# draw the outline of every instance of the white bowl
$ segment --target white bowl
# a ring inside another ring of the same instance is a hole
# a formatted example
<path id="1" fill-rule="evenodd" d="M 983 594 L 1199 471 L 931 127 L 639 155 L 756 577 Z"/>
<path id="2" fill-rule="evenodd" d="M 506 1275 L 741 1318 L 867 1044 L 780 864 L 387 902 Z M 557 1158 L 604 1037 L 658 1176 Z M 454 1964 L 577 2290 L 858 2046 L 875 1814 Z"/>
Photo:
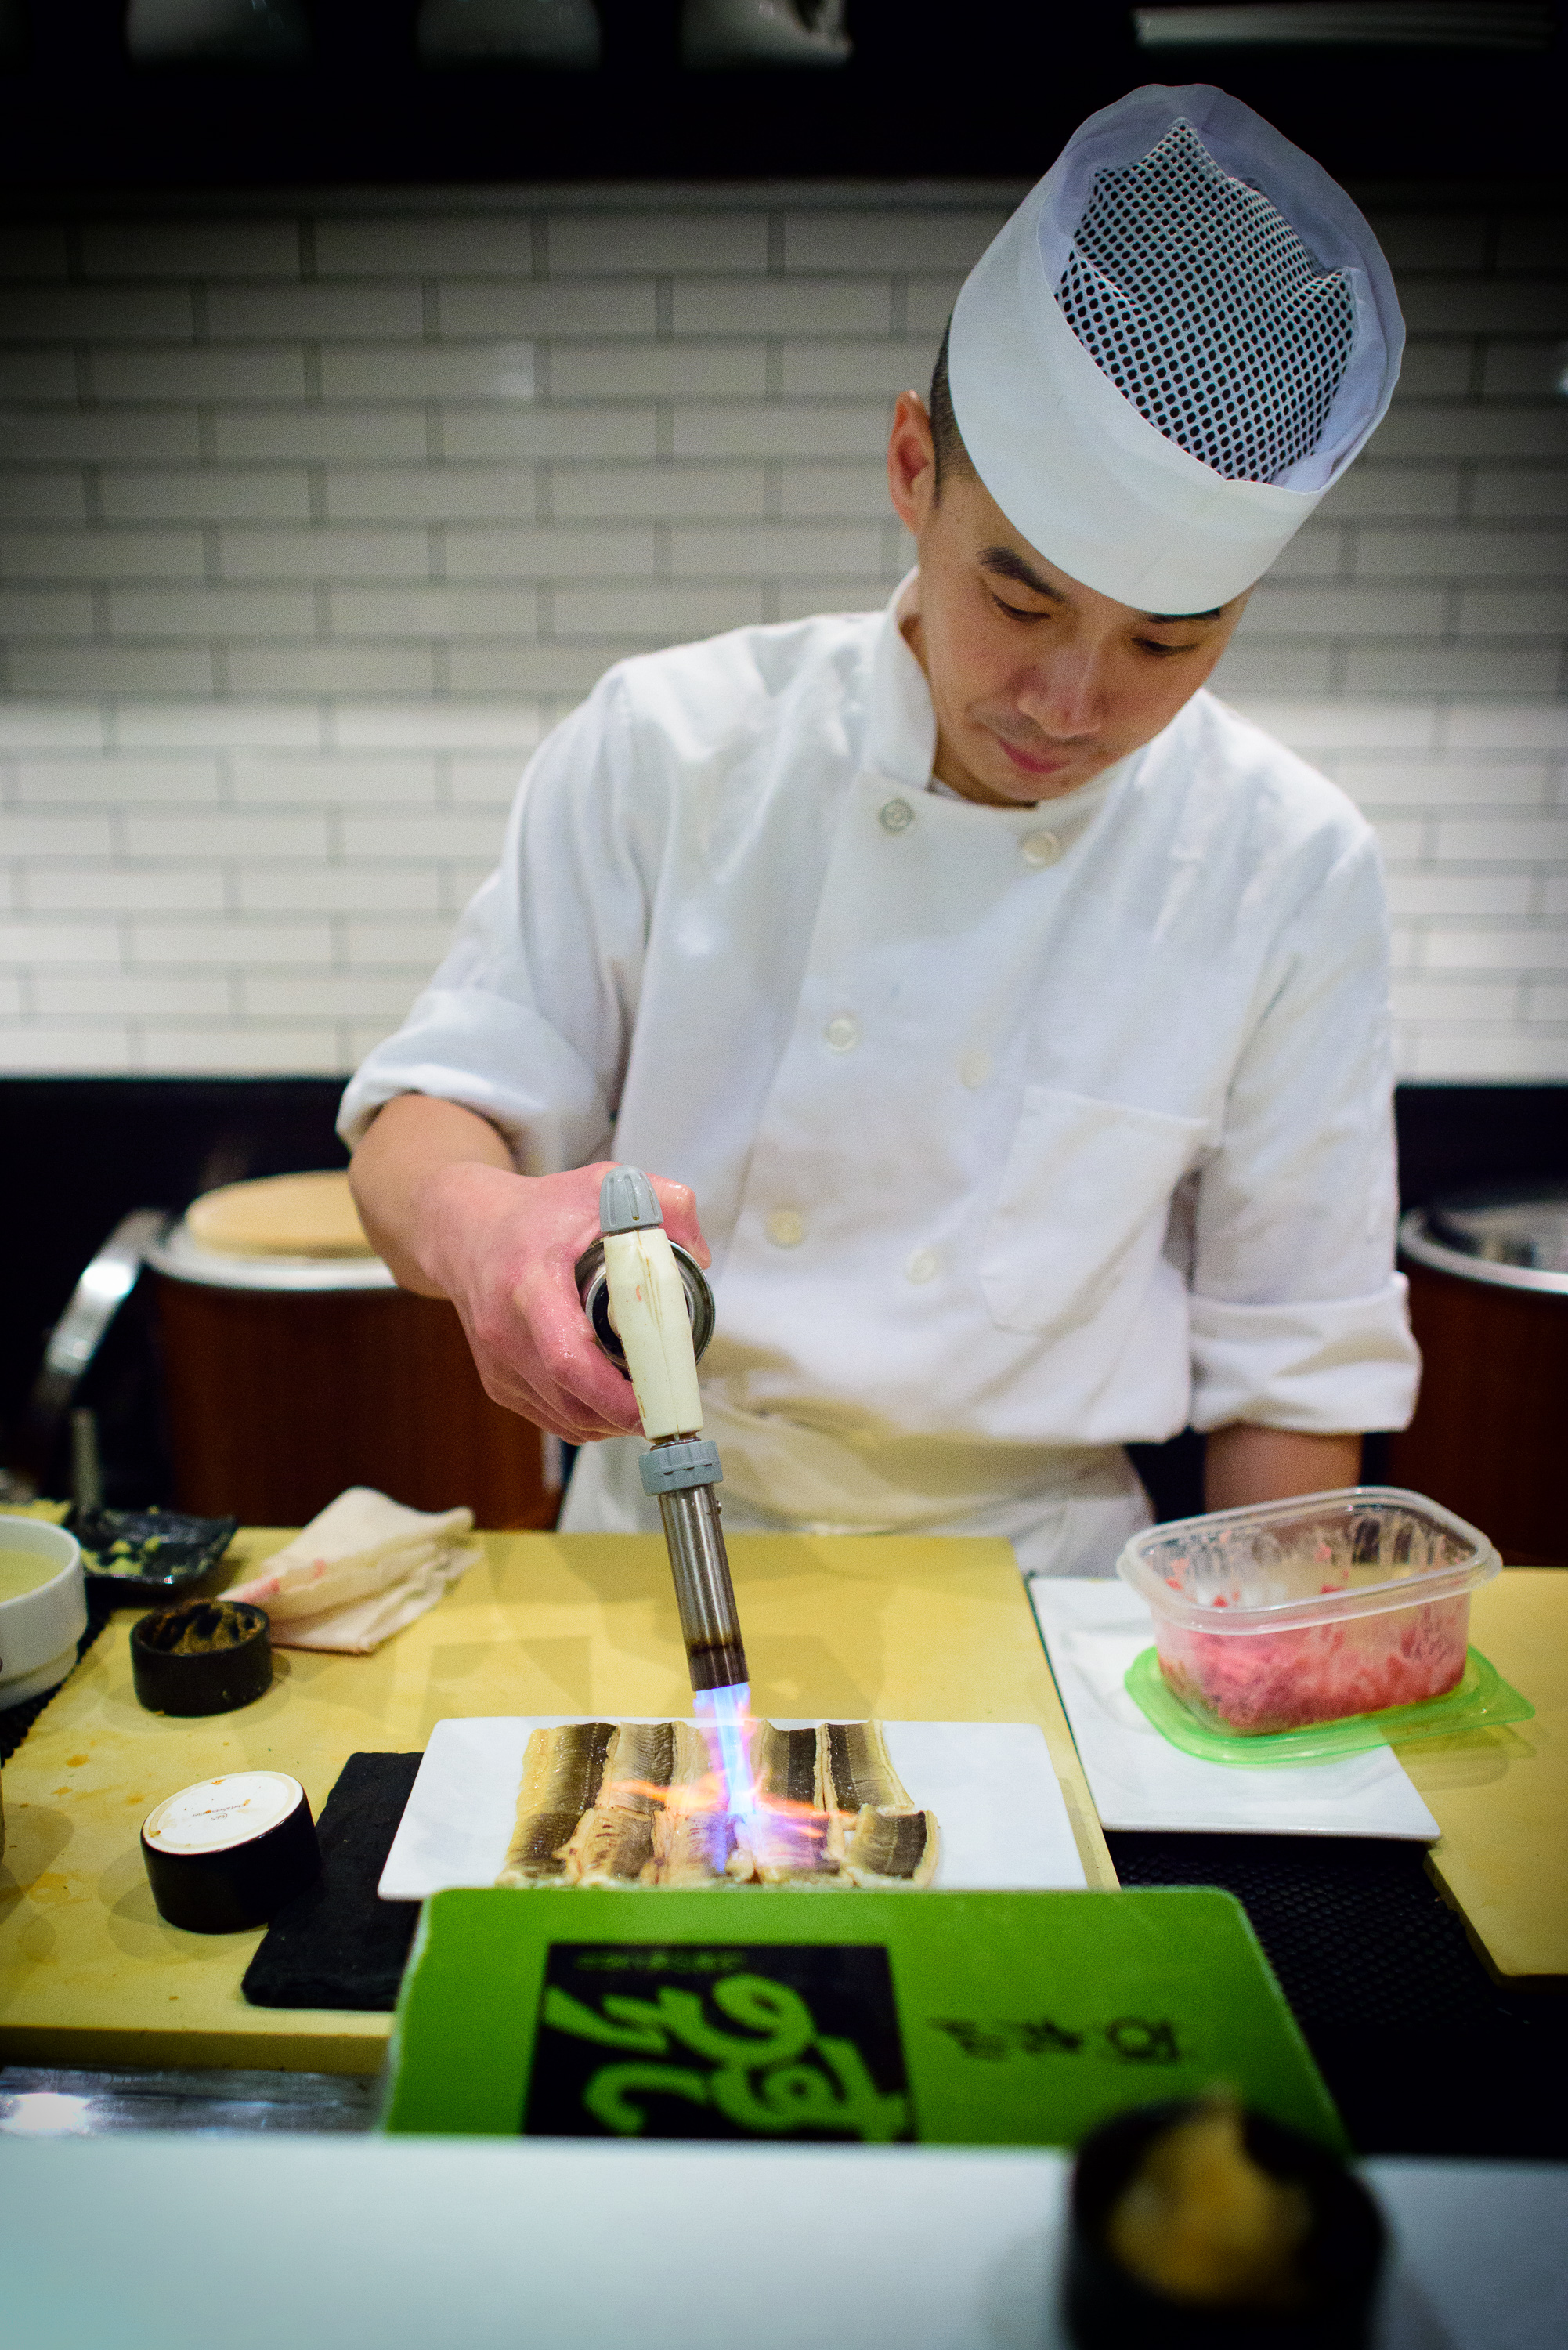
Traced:
<path id="1" fill-rule="evenodd" d="M 0 1602 L 0 1711 L 53 1689 L 65 1678 L 77 1659 L 77 1644 L 88 1623 L 80 1547 L 74 1536 L 46 1521 L 0 1513 L 0 1546 L 33 1551 L 54 1568 L 48 1580 L 29 1591 Z"/>

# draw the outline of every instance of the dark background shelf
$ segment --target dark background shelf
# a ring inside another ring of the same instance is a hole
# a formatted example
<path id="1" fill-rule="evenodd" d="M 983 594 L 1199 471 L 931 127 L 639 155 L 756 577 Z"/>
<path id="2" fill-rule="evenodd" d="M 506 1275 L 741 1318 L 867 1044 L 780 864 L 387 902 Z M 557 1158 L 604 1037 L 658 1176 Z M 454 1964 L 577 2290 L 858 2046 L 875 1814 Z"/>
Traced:
<path id="1" fill-rule="evenodd" d="M 1562 26 L 1546 53 L 1417 48 L 1139 50 L 1129 7 L 1091 0 L 1070 11 L 1014 0 L 965 14 L 942 0 L 849 0 L 854 57 L 844 68 L 691 73 L 679 67 L 679 0 L 600 0 L 605 56 L 595 73 L 547 72 L 498 64 L 436 70 L 420 68 L 413 44 L 414 0 L 315 0 L 313 58 L 298 68 L 135 68 L 124 49 L 122 0 L 29 0 L 32 52 L 25 67 L 0 74 L 0 182 L 17 187 L 156 187 L 679 178 L 1037 176 L 1079 120 L 1138 83 L 1211 80 L 1244 98 L 1341 177 L 1514 179 L 1557 166 L 1568 88 Z"/>

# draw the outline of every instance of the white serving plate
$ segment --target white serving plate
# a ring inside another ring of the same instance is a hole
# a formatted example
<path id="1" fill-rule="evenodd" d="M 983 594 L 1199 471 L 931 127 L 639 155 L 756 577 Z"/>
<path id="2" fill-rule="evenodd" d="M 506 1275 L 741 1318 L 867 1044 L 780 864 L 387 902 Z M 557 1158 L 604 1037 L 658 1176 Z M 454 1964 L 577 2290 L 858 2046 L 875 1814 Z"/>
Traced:
<path id="1" fill-rule="evenodd" d="M 1080 1889 L 1087 1883 L 1043 1733 L 1033 1723 L 889 1722 L 883 1725 L 891 1761 L 915 1804 L 936 1812 L 942 1839 L 935 1885 L 950 1890 Z M 510 1845 L 526 1740 L 535 1728 L 561 1726 L 582 1716 L 448 1718 L 436 1723 L 377 1888 L 383 1900 L 421 1900 L 442 1889 L 493 1887 Z M 778 1719 L 779 1727 L 806 1726 L 798 1719 Z"/>

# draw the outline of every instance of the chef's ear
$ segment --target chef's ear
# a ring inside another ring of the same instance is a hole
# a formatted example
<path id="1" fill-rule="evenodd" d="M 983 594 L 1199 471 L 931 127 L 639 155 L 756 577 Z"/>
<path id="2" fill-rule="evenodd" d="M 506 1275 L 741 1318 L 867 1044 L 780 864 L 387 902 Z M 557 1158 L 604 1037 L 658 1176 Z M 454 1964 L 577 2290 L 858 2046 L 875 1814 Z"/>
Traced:
<path id="1" fill-rule="evenodd" d="M 935 451 L 930 419 L 924 401 L 913 390 L 898 395 L 889 435 L 888 463 L 889 494 L 897 515 L 912 536 L 918 536 L 936 502 L 937 487 Z"/>

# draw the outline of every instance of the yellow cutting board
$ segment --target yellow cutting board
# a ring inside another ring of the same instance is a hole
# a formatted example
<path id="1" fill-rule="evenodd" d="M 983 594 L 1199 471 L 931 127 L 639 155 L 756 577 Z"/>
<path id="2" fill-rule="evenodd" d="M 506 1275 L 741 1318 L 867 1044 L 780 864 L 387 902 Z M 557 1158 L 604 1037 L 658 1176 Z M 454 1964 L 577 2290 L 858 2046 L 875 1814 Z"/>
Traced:
<path id="1" fill-rule="evenodd" d="M 1470 1640 L 1536 1708 L 1534 1720 L 1511 1727 L 1399 1746 L 1398 1758 L 1443 1831 L 1427 1863 L 1446 1898 L 1461 1913 L 1472 1941 L 1493 1975 L 1512 1985 L 1558 1985 L 1568 1973 L 1568 1568 L 1510 1568 L 1474 1595 Z"/>
<path id="2" fill-rule="evenodd" d="M 381 2061 L 391 2019 L 386 2014 L 250 2007 L 239 1986 L 263 1930 L 209 1938 L 167 1925 L 155 1911 L 140 1850 L 140 1825 L 157 1800 L 204 1777 L 251 1767 L 286 1771 L 300 1780 L 317 1815 L 351 1752 L 422 1751 L 436 1721 L 453 1715 L 684 1715 L 691 1700 L 668 1561 L 660 1537 L 527 1534 L 485 1534 L 483 1557 L 434 1607 L 368 1658 L 278 1649 L 274 1687 L 250 1707 L 200 1721 L 150 1715 L 134 1699 L 127 1643 L 140 1609 L 117 1613 L 3 1771 L 8 1846 L 0 1871 L 0 2061 L 31 2064 L 241 2065 L 372 2073 Z M 1044 1734 L 1091 1887 L 1116 1882 L 1010 1546 L 992 1539 L 736 1535 L 729 1545 L 759 1715 L 1037 1722 Z M 288 1538 L 283 1531 L 249 1530 L 231 1552 L 237 1580 Z"/>

